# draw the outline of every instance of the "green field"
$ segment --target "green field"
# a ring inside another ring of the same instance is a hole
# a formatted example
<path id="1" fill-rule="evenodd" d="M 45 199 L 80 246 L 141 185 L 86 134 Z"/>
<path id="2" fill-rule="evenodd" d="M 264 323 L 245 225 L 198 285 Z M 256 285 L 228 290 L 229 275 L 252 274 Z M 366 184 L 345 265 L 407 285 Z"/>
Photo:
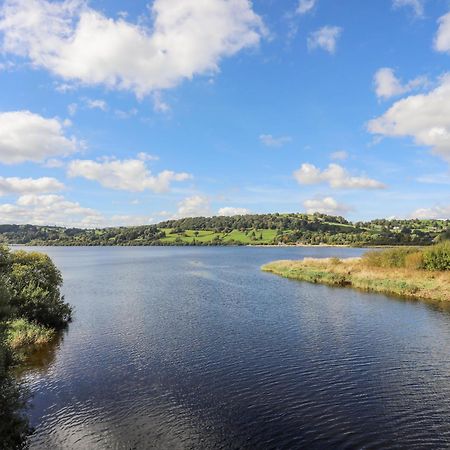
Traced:
<path id="1" fill-rule="evenodd" d="M 166 228 L 161 230 L 165 232 L 166 237 L 161 239 L 161 243 L 174 244 L 178 243 L 183 244 L 208 244 L 233 243 L 247 245 L 251 244 L 258 245 L 265 245 L 274 243 L 274 239 L 277 235 L 277 231 L 264 229 L 250 230 L 245 232 L 237 230 L 229 232 L 201 231 L 187 230 L 179 233 L 175 232 L 171 229 Z"/>

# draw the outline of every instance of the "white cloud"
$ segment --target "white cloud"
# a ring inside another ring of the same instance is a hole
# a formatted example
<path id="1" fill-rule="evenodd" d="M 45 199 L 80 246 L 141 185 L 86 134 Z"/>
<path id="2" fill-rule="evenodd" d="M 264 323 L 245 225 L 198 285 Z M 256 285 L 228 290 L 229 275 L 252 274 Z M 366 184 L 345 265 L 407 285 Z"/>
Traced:
<path id="1" fill-rule="evenodd" d="M 208 197 L 200 195 L 196 195 L 183 199 L 178 205 L 178 209 L 177 214 L 175 218 L 192 217 L 198 217 L 205 216 L 207 217 L 212 215 L 210 200 Z"/>
<path id="2" fill-rule="evenodd" d="M 117 227 L 123 227 L 136 226 L 147 225 L 155 223 L 155 219 L 153 217 L 144 215 L 114 215 L 109 218 L 102 221 L 96 226 Z"/>
<path id="3" fill-rule="evenodd" d="M 260 142 L 264 145 L 270 147 L 274 147 L 278 148 L 281 147 L 286 144 L 292 142 L 292 138 L 288 136 L 284 136 L 276 137 L 270 134 L 261 134 L 259 137 Z"/>
<path id="4" fill-rule="evenodd" d="M 444 52 L 450 52 L 450 12 L 443 16 L 439 18 L 439 26 L 438 31 L 435 38 L 434 46 L 437 51 Z"/>
<path id="5" fill-rule="evenodd" d="M 348 159 L 349 155 L 348 152 L 344 151 L 336 151 L 332 153 L 331 152 L 330 158 L 333 160 L 344 160 Z"/>
<path id="6" fill-rule="evenodd" d="M 446 220 L 450 219 L 450 204 L 445 206 L 437 206 L 430 208 L 424 208 L 418 209 L 411 214 L 411 218 L 428 219 L 441 219 Z"/>
<path id="7" fill-rule="evenodd" d="M 312 214 L 316 212 L 320 213 L 333 215 L 338 214 L 344 214 L 352 209 L 344 204 L 340 203 L 331 197 L 325 197 L 323 198 L 306 200 L 303 204 L 308 214 Z"/>
<path id="8" fill-rule="evenodd" d="M 325 26 L 314 32 L 310 33 L 307 43 L 308 43 L 308 49 L 313 50 L 319 48 L 324 50 L 330 53 L 335 53 L 338 40 L 342 32 L 342 28 L 337 26 Z"/>
<path id="9" fill-rule="evenodd" d="M 368 124 L 368 131 L 379 136 L 398 137 L 412 137 L 417 145 L 423 145 L 432 147 L 434 153 L 450 162 L 450 72 L 440 79 L 438 86 L 426 94 L 412 95 L 398 101 L 381 116 L 372 120 Z"/>
<path id="10" fill-rule="evenodd" d="M 305 14 L 311 11 L 315 6 L 317 2 L 317 0 L 299 0 L 298 6 L 296 12 L 299 14 Z"/>
<path id="11" fill-rule="evenodd" d="M 428 82 L 427 78 L 422 76 L 414 79 L 405 84 L 402 84 L 401 80 L 397 78 L 393 69 L 389 68 L 380 68 L 375 74 L 374 79 L 375 91 L 378 98 L 388 99 L 392 97 L 402 95 L 418 88 L 426 86 Z"/>
<path id="12" fill-rule="evenodd" d="M 352 176 L 340 165 L 333 163 L 328 165 L 327 169 L 321 170 L 312 164 L 304 163 L 298 170 L 294 172 L 294 176 L 299 184 L 308 185 L 324 183 L 328 183 L 332 188 L 343 189 L 382 189 L 386 187 L 384 184 L 376 180 L 365 177 L 358 177 Z"/>
<path id="13" fill-rule="evenodd" d="M 158 161 L 160 158 L 158 156 L 154 155 L 144 152 L 141 152 L 137 154 L 137 158 L 142 161 Z"/>
<path id="14" fill-rule="evenodd" d="M 218 214 L 220 216 L 229 216 L 242 215 L 246 215 L 251 214 L 251 211 L 245 208 L 233 207 L 224 207 L 219 209 Z"/>
<path id="15" fill-rule="evenodd" d="M 31 178 L 24 178 L 12 177 L 6 178 L 0 176 L 0 196 L 12 194 L 32 194 L 56 192 L 64 189 L 64 185 L 54 178 L 44 177 L 35 179 Z"/>
<path id="16" fill-rule="evenodd" d="M 266 33 L 262 20 L 253 10 L 250 0 L 155 0 L 151 5 L 152 26 L 132 23 L 123 18 L 113 19 L 91 8 L 82 0 L 67 0 L 60 2 L 41 0 L 5 0 L 0 12 L 0 30 L 4 33 L 3 51 L 29 58 L 35 66 L 44 68 L 66 80 L 72 80 L 90 85 L 103 84 L 110 88 L 130 90 L 141 96 L 153 91 L 174 87 L 185 79 L 190 79 L 196 75 L 217 72 L 221 59 L 231 56 L 243 49 L 256 46 Z"/>
<path id="17" fill-rule="evenodd" d="M 414 14 L 418 17 L 420 17 L 424 15 L 424 0 L 393 0 L 393 8 L 409 7 L 413 10 Z"/>
<path id="18" fill-rule="evenodd" d="M 85 99 L 86 103 L 86 106 L 90 109 L 98 109 L 105 112 L 108 110 L 108 106 L 107 104 L 104 100 L 96 99 L 92 99 L 86 98 L 88 99 Z"/>
<path id="19" fill-rule="evenodd" d="M 94 209 L 83 207 L 77 202 L 70 201 L 59 195 L 42 195 L 31 194 L 22 196 L 14 203 L 8 203 L 0 204 L 0 223 L 9 224 L 20 224 L 51 225 L 71 227 L 92 228 L 118 226 L 142 225 L 155 222 L 153 218 L 149 216 L 139 215 L 135 216 L 131 215 L 114 215 L 108 218 Z"/>
<path id="20" fill-rule="evenodd" d="M 75 160 L 70 162 L 68 166 L 68 177 L 81 177 L 99 182 L 102 186 L 113 189 L 130 191 L 135 192 L 149 190 L 160 193 L 170 191 L 170 184 L 174 181 L 184 181 L 193 177 L 189 174 L 185 173 L 176 173 L 172 171 L 165 170 L 154 176 L 150 172 L 142 159 L 130 159 L 126 160 L 106 159 L 101 162 L 90 160 Z"/>
<path id="21" fill-rule="evenodd" d="M 31 194 L 21 196 L 15 204 L 0 204 L 0 223 L 19 224 L 52 225 L 66 226 L 78 226 L 85 227 L 94 226 L 104 220 L 102 215 L 93 209 L 81 207 L 79 203 L 66 200 L 63 196 L 57 195 L 38 195 Z"/>
<path id="22" fill-rule="evenodd" d="M 21 163 L 27 161 L 40 162 L 50 157 L 67 155 L 78 150 L 82 145 L 73 138 L 66 137 L 64 131 L 66 123 L 56 118 L 48 119 L 28 111 L 0 112 L 0 162 L 7 164 Z"/>

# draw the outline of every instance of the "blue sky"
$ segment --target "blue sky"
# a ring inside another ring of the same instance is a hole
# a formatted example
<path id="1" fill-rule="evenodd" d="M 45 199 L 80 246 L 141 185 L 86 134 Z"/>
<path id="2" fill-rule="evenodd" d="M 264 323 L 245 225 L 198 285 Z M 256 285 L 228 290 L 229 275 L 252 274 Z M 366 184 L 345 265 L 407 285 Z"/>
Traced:
<path id="1" fill-rule="evenodd" d="M 450 2 L 446 0 L 284 0 L 157 0 L 153 2 L 85 1 L 6 0 L 0 3 L 0 223 L 36 223 L 86 227 L 152 223 L 174 217 L 216 214 L 319 211 L 359 220 L 383 217 L 417 217 L 450 218 Z"/>

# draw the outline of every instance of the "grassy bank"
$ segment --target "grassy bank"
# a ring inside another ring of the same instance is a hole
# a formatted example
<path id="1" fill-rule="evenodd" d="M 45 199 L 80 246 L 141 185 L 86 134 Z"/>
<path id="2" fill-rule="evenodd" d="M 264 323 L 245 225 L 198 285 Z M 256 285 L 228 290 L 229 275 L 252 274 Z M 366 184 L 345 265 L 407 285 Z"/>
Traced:
<path id="1" fill-rule="evenodd" d="M 300 261 L 276 261 L 263 266 L 262 270 L 292 279 L 315 283 L 321 283 L 333 286 L 351 287 L 363 290 L 399 296 L 421 300 L 427 300 L 443 302 L 450 302 L 450 266 L 448 262 L 450 255 L 450 243 L 444 243 L 428 249 L 393 249 L 368 253 L 361 258 L 339 259 L 335 258 L 323 259 L 307 259 Z M 438 268 L 443 268 L 443 270 L 434 270 Z"/>
<path id="2" fill-rule="evenodd" d="M 34 322 L 30 322 L 24 318 L 20 318 L 7 323 L 7 333 L 6 342 L 13 351 L 32 349 L 48 344 L 56 337 L 56 329 L 48 328 Z"/>

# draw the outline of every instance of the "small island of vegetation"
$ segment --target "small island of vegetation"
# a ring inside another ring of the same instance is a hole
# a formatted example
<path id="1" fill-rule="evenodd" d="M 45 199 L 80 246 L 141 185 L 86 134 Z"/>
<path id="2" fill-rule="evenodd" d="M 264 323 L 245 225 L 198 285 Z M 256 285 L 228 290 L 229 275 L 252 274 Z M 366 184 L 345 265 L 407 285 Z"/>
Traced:
<path id="1" fill-rule="evenodd" d="M 26 404 L 26 391 L 11 373 L 11 369 L 21 364 L 35 349 L 52 341 L 60 330 L 71 320 L 72 308 L 64 299 L 60 292 L 62 277 L 60 272 L 48 256 L 37 252 L 26 252 L 21 250 L 12 252 L 7 248 L 0 246 L 0 447 L 5 449 L 22 448 L 27 440 L 30 430 L 24 411 Z"/>
<path id="2" fill-rule="evenodd" d="M 363 290 L 401 296 L 407 298 L 444 302 L 450 302 L 450 241 L 444 241 L 426 248 L 394 248 L 378 251 L 369 251 L 360 258 L 340 259 L 336 258 L 318 259 L 309 258 L 299 261 L 276 261 L 263 266 L 262 270 L 292 279 L 315 283 L 321 283 L 333 286 L 351 287 Z"/>

